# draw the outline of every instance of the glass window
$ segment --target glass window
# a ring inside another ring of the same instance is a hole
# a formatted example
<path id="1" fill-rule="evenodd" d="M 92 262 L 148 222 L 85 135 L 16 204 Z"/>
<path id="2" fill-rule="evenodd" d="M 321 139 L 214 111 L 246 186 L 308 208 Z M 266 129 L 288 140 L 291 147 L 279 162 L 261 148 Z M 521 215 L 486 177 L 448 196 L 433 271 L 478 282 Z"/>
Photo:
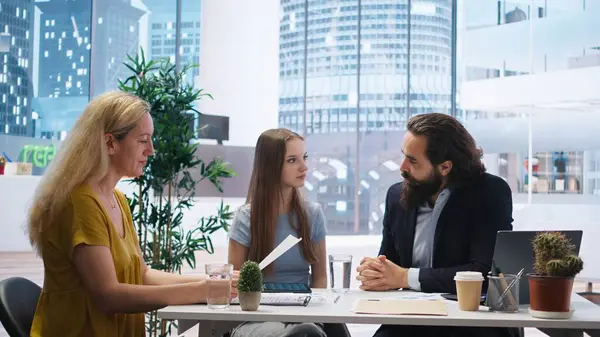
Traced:
<path id="1" fill-rule="evenodd" d="M 136 56 L 142 47 L 146 55 L 150 50 L 148 46 L 152 40 L 151 36 L 156 23 L 163 23 L 152 19 L 164 11 L 156 11 L 152 9 L 154 1 L 144 1 L 143 5 L 140 1 L 97 1 L 93 15 L 95 24 L 93 28 L 93 58 L 92 68 L 93 72 L 91 96 L 96 96 L 107 91 L 117 89 L 119 79 L 124 79 L 130 76 L 130 70 L 122 64 L 127 60 L 127 55 Z M 170 19 L 174 18 L 174 10 Z"/>
<path id="2" fill-rule="evenodd" d="M 456 115 L 467 127 L 484 151 L 484 161 L 489 172 L 506 179 L 513 192 L 514 229 L 578 228 L 593 233 L 600 207 L 600 139 L 597 135 L 600 76 L 600 46 L 598 34 L 599 1 L 569 0 L 536 1 L 531 9 L 530 1 L 464 0 L 412 0 L 410 12 L 406 0 L 372 0 L 368 1 L 348 0 L 280 0 L 279 5 L 278 50 L 264 50 L 275 58 L 278 52 L 279 79 L 272 79 L 279 91 L 278 116 L 264 123 L 289 128 L 306 137 L 310 174 L 305 187 L 306 196 L 322 205 L 331 235 L 370 235 L 373 255 L 379 242 L 386 192 L 390 185 L 401 180 L 399 166 L 403 158 L 400 149 L 407 119 L 417 114 L 436 112 Z M 14 163 L 7 173 L 15 174 L 18 161 L 23 174 L 41 175 L 91 97 L 117 88 L 118 81 L 131 73 L 122 63 L 143 49 L 148 59 L 168 59 L 172 62 L 202 64 L 201 53 L 209 38 L 201 34 L 203 4 L 201 0 L 182 0 L 179 40 L 176 35 L 176 2 L 161 0 L 92 0 L 71 1 L 55 0 L 0 0 L 0 153 Z M 232 146 L 223 151 L 234 161 L 251 160 L 252 147 L 245 144 L 242 156 Z M 214 88 L 199 85 L 201 68 L 194 68 L 185 80 L 212 94 Z M 248 167 L 233 167 L 242 179 L 249 179 Z M 218 12 L 233 11 L 234 6 L 209 7 Z M 237 92 L 228 92 L 217 100 L 235 99 Z M 247 66 L 268 67 L 258 61 Z M 253 122 L 265 116 L 247 116 Z M 227 73 L 224 77 L 229 82 L 235 74 Z M 232 126 L 245 121 L 231 119 Z M 587 247 L 581 254 L 593 256 Z"/>
<path id="3" fill-rule="evenodd" d="M 16 168 L 16 162 L 22 162 L 26 174 L 41 174 L 52 159 L 58 142 L 70 128 L 89 100 L 89 84 L 90 50 L 86 47 L 90 37 L 91 1 L 81 1 L 77 3 L 54 0 L 46 1 L 20 0 L 3 0 L 0 15 L 0 26 L 4 27 L 4 32 L 0 34 L 0 62 L 4 73 L 0 81 L 0 152 L 12 162 L 8 167 L 8 172 Z"/>
<path id="4" fill-rule="evenodd" d="M 600 8 L 594 1 L 571 1 L 565 0 L 537 2 L 533 9 L 519 1 L 463 0 L 458 2 L 461 29 L 458 36 L 459 49 L 457 82 L 459 114 L 483 149 L 486 166 L 489 172 L 499 175 L 509 183 L 513 192 L 515 229 L 582 229 L 587 237 L 596 230 L 597 215 L 600 210 L 600 191 L 598 187 L 600 148 L 597 133 L 600 120 L 596 103 L 600 98 L 595 89 L 600 67 L 599 37 L 591 32 L 598 29 L 597 18 Z M 588 264 L 587 271 L 592 274 L 599 265 L 593 261 L 593 247 L 584 245 L 581 254 Z"/>
<path id="5" fill-rule="evenodd" d="M 280 126 L 289 128 L 305 135 L 311 156 L 310 169 L 314 171 L 307 184 L 308 196 L 322 204 L 326 217 L 334 219 L 328 229 L 331 234 L 380 234 L 382 213 L 380 206 L 384 201 L 388 187 L 401 178 L 397 166 L 401 159 L 400 143 L 407 119 L 415 113 L 438 112 L 451 113 L 452 12 L 451 1 L 413 1 L 413 11 L 409 14 L 407 4 L 401 1 L 368 1 L 358 8 L 358 1 L 344 1 L 308 2 L 308 15 L 304 10 L 307 3 L 303 0 L 282 2 L 280 25 L 280 85 L 283 89 L 280 98 L 280 116 L 292 115 L 291 124 L 284 118 Z M 410 34 L 406 29 L 409 17 L 412 21 Z M 433 21 L 431 24 L 417 24 L 423 21 Z M 305 26 L 308 30 L 305 38 Z"/>

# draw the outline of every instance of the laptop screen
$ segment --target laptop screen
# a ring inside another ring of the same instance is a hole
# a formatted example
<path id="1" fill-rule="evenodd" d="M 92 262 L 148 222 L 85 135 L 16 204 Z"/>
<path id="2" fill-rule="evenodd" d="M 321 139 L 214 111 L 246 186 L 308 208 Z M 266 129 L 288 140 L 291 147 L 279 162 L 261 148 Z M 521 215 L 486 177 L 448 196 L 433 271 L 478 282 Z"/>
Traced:
<path id="1" fill-rule="evenodd" d="M 495 264 L 503 274 L 517 274 L 521 269 L 525 269 L 519 282 L 519 304 L 529 304 L 529 283 L 527 274 L 533 273 L 534 257 L 532 242 L 537 233 L 546 231 L 499 231 L 497 234 L 495 248 L 493 258 Z M 574 253 L 579 254 L 582 238 L 583 230 L 550 230 L 564 233 L 574 246 L 575 250 Z"/>

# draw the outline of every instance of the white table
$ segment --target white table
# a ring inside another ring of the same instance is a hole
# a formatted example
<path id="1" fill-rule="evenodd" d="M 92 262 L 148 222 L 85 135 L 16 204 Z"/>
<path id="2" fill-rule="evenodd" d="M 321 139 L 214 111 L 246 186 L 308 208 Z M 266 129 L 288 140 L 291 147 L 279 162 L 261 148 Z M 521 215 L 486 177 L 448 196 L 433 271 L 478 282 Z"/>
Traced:
<path id="1" fill-rule="evenodd" d="M 339 323 L 353 324 L 447 326 L 496 327 L 531 327 L 536 328 L 551 336 L 582 336 L 584 331 L 592 336 L 599 336 L 595 330 L 600 331 L 600 308 L 582 297 L 574 293 L 572 299 L 573 316 L 569 319 L 563 320 L 537 319 L 528 314 L 528 306 L 521 306 L 521 310 L 516 313 L 501 313 L 485 311 L 486 307 L 481 307 L 479 312 L 468 312 L 459 310 L 456 302 L 447 300 L 448 316 L 392 315 L 379 315 L 357 314 L 351 311 L 356 300 L 363 298 L 378 298 L 406 296 L 413 296 L 412 292 L 403 291 L 381 292 L 367 292 L 359 290 L 352 290 L 340 298 L 336 303 L 310 303 L 307 307 L 291 306 L 287 307 L 275 306 L 261 306 L 257 312 L 246 312 L 236 305 L 232 305 L 228 309 L 220 310 L 211 309 L 204 305 L 169 306 L 158 311 L 158 318 L 179 321 L 180 331 L 184 331 L 201 321 L 200 336 L 206 336 L 208 331 L 219 335 L 224 330 L 236 325 L 232 322 L 255 321 Z M 212 329 L 204 326 L 204 321 L 215 323 Z"/>

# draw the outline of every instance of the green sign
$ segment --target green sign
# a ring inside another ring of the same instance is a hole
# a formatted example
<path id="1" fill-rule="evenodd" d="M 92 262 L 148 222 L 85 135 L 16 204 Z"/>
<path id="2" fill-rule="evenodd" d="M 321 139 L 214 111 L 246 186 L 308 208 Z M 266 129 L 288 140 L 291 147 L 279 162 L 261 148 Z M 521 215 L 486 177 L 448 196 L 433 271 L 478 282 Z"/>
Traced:
<path id="1" fill-rule="evenodd" d="M 32 145 L 26 145 L 22 148 L 21 153 L 21 157 L 20 162 L 31 162 L 34 167 L 45 168 L 51 162 L 54 157 L 56 153 L 56 146 L 52 144 L 48 146 Z"/>

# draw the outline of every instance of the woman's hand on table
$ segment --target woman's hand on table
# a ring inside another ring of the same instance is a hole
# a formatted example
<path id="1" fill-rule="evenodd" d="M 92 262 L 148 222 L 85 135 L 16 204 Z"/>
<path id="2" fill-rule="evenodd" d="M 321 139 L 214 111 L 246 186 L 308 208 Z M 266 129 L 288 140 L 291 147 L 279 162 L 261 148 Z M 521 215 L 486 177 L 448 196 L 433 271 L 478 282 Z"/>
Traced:
<path id="1" fill-rule="evenodd" d="M 231 297 L 232 299 L 237 297 L 238 295 L 238 291 L 237 287 L 239 279 L 239 271 L 234 271 L 232 275 L 231 284 Z"/>

